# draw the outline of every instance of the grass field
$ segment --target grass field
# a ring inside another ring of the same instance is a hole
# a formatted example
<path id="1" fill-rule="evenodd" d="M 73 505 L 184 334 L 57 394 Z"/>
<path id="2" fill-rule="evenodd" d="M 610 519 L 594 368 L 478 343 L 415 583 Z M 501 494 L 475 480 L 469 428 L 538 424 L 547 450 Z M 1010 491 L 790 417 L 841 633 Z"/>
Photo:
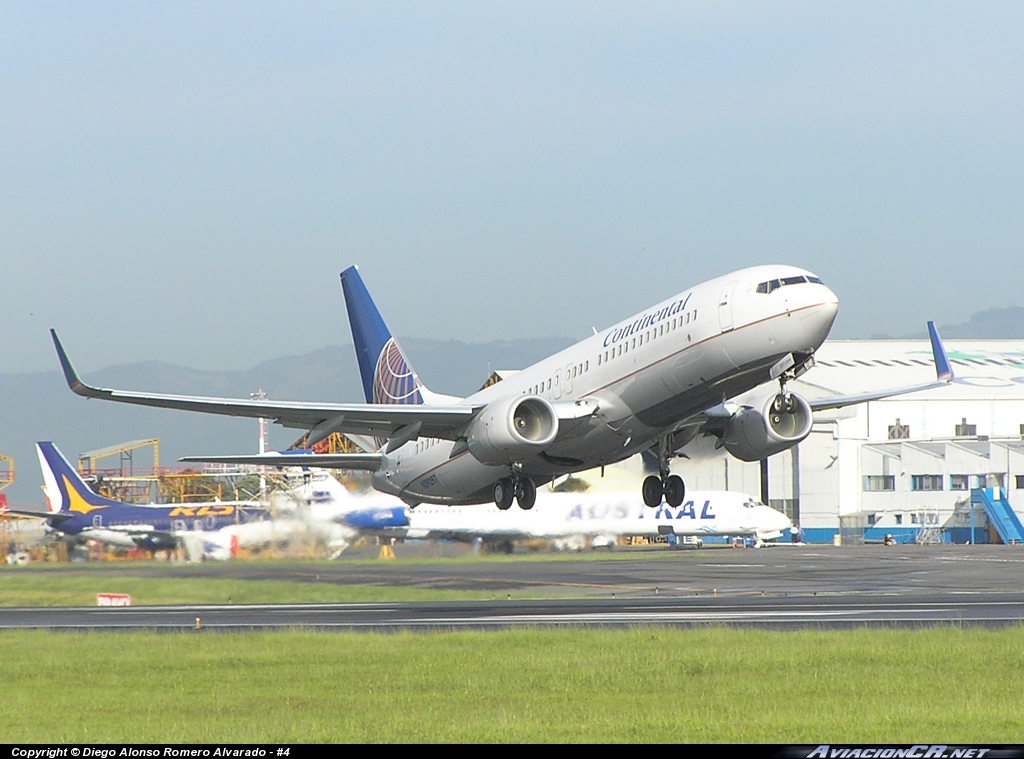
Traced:
<path id="1" fill-rule="evenodd" d="M 721 629 L 606 631 L 535 631 L 376 635 L 293 632 L 237 635 L 12 632 L 0 634 L 0 680 L 3 684 L 3 733 L 5 742 L 381 742 L 426 741 L 776 742 L 1015 743 L 1024 735 L 1024 627 L 996 631 L 944 628 L 918 631 L 778 632 Z"/>
<path id="2" fill-rule="evenodd" d="M 132 596 L 132 606 L 149 605 L 251 603 L 325 603 L 469 600 L 494 598 L 493 592 L 361 585 L 316 584 L 290 581 L 195 578 L 155 578 L 111 576 L 66 576 L 51 572 L 21 573 L 0 573 L 0 606 L 96 606 L 96 593 L 126 593 Z"/>

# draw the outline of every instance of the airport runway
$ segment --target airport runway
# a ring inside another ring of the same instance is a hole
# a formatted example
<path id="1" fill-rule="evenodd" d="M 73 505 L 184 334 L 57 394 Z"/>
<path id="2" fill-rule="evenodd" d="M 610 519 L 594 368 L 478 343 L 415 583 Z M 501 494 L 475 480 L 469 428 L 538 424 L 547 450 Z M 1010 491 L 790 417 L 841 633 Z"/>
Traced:
<path id="1" fill-rule="evenodd" d="M 436 560 L 358 561 L 358 554 L 333 563 L 241 562 L 192 566 L 149 564 L 116 566 L 118 575 L 227 578 L 479 590 L 492 591 L 494 600 L 457 602 L 249 606 L 232 605 L 180 607 L 1 609 L 0 628 L 196 630 L 216 630 L 231 631 L 299 627 L 336 630 L 396 630 L 495 629 L 519 626 L 628 627 L 643 625 L 681 626 L 715 624 L 777 628 L 881 626 L 906 627 L 939 624 L 997 626 L 1024 623 L 1024 546 L 907 546 L 885 547 L 780 546 L 761 550 L 710 549 L 673 552 L 663 549 L 625 552 L 597 560 L 567 560 L 563 557 L 525 556 L 506 561 L 471 562 Z M 55 570 L 75 574 L 110 573 L 114 567 L 77 565 Z M 439 550 L 433 547 L 400 546 L 400 555 Z"/>
<path id="2" fill-rule="evenodd" d="M 911 602 L 898 596 L 865 601 L 836 596 L 805 598 L 669 598 L 512 600 L 424 603 L 178 606 L 174 607 L 5 609 L 0 615 L 0 627 L 64 629 L 187 631 L 243 631 L 299 628 L 354 632 L 359 631 L 438 630 L 573 627 L 624 628 L 652 625 L 677 627 L 711 624 L 778 629 L 806 628 L 831 629 L 871 626 L 910 627 L 945 624 L 997 627 L 1024 622 L 1024 592 L 1010 595 L 986 595 L 957 598 L 947 596 L 929 597 Z"/>

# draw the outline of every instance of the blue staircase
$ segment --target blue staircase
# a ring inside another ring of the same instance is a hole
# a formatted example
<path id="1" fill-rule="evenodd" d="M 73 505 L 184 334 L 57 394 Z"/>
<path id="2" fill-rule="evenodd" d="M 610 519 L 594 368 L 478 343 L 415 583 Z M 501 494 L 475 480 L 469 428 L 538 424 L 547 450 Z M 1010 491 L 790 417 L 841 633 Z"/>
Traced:
<path id="1" fill-rule="evenodd" d="M 1024 526 L 1008 502 L 1005 491 L 1000 488 L 980 488 L 971 490 L 971 500 L 972 506 L 982 506 L 987 516 L 1003 543 L 1008 545 L 1012 543 L 1024 544 Z"/>

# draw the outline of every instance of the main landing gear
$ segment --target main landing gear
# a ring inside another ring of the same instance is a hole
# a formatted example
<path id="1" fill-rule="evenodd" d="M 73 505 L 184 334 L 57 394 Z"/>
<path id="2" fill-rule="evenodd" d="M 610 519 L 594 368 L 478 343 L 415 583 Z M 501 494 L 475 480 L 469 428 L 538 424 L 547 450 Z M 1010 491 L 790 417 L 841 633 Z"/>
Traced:
<path id="1" fill-rule="evenodd" d="M 642 487 L 643 502 L 649 507 L 656 507 L 661 504 L 662 496 L 668 505 L 674 508 L 681 505 L 685 496 L 685 486 L 682 478 L 677 475 L 670 475 L 669 461 L 673 448 L 671 434 L 662 439 L 659 445 L 659 463 L 660 475 L 650 475 L 644 481 Z"/>
<path id="2" fill-rule="evenodd" d="M 513 499 L 517 500 L 520 508 L 524 510 L 532 509 L 536 500 L 536 486 L 530 478 L 514 473 L 512 477 L 499 479 L 495 484 L 493 494 L 495 503 L 500 510 L 507 510 L 511 507 Z"/>
<path id="3" fill-rule="evenodd" d="M 650 507 L 657 507 L 661 503 L 663 495 L 666 503 L 673 508 L 680 506 L 683 502 L 685 495 L 685 485 L 681 477 L 677 475 L 670 475 L 663 478 L 652 474 L 644 480 L 642 488 L 643 502 Z"/>

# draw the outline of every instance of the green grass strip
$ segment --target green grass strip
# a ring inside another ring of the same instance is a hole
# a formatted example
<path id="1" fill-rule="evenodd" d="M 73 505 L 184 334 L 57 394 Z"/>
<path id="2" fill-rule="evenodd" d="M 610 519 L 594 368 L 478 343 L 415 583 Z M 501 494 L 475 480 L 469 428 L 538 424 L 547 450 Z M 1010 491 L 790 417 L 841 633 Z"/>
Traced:
<path id="1" fill-rule="evenodd" d="M 29 606 L 49 607 L 62 606 L 95 606 L 97 593 L 123 593 L 131 595 L 132 606 L 195 604 L 345 603 L 364 602 L 487 600 L 495 598 L 495 592 L 460 590 L 441 590 L 395 586 L 351 585 L 263 580 L 195 578 L 157 578 L 106 576 L 62 576 L 55 573 L 19 574 L 0 575 L 0 607 Z"/>
<path id="2" fill-rule="evenodd" d="M 1024 734 L 1024 626 L 995 631 L 949 627 L 915 631 L 885 630 L 778 632 L 727 629 L 603 631 L 529 631 L 379 635 L 290 632 L 258 634 L 137 634 L 21 632 L 0 633 L 0 680 L 4 687 L 3 734 L 6 742 L 553 742 L 882 742 L 1017 743 Z"/>

